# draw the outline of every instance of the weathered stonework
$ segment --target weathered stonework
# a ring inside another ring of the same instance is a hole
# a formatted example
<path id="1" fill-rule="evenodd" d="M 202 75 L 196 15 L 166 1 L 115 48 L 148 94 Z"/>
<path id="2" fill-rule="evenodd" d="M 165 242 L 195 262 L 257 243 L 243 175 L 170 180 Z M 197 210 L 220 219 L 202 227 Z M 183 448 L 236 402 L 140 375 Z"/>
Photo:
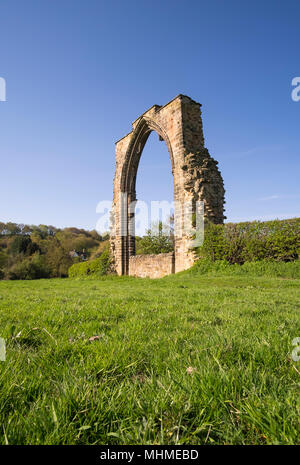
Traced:
<path id="1" fill-rule="evenodd" d="M 185 95 L 179 95 L 164 106 L 154 105 L 133 122 L 132 131 L 116 143 L 116 165 L 114 185 L 113 214 L 112 212 L 113 225 L 111 237 L 111 247 L 114 269 L 119 275 L 135 273 L 145 274 L 142 269 L 143 259 L 132 259 L 135 255 L 135 249 L 134 212 L 129 212 L 129 205 L 136 200 L 136 179 L 140 157 L 146 142 L 151 132 L 156 130 L 161 140 L 165 141 L 169 152 L 174 183 L 175 219 L 175 224 L 184 224 L 184 206 L 188 202 L 195 202 L 201 199 L 204 203 L 204 217 L 215 223 L 222 223 L 224 219 L 224 189 L 222 177 L 217 167 L 217 163 L 210 155 L 204 144 L 201 114 L 201 105 Z M 195 260 L 194 252 L 190 249 L 191 237 L 183 231 L 181 235 L 175 237 L 175 245 L 174 250 L 175 264 L 172 269 L 176 272 L 189 268 Z M 150 270 L 147 259 L 144 260 L 145 266 L 152 277 Z M 167 254 L 160 254 L 154 263 L 159 263 L 159 257 Z"/>
<path id="2" fill-rule="evenodd" d="M 167 275 L 174 273 L 175 267 L 175 258 L 173 252 L 169 253 L 164 253 L 156 255 L 152 254 L 131 256 L 129 259 L 129 276 L 141 277 L 160 278 Z"/>

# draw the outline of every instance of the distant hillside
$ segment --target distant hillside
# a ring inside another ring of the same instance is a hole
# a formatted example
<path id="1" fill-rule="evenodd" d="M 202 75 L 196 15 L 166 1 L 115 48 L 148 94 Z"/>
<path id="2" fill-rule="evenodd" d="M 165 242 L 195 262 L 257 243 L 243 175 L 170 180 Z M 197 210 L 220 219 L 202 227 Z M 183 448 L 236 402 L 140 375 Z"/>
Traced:
<path id="1" fill-rule="evenodd" d="M 41 278 L 64 277 L 68 275 L 68 269 L 72 264 L 100 256 L 103 251 L 107 246 L 108 242 L 108 234 L 101 236 L 95 230 L 89 231 L 72 227 L 61 229 L 52 226 L 42 225 L 37 226 L 12 223 L 4 223 L 0 222 L 0 279 L 36 279 Z"/>

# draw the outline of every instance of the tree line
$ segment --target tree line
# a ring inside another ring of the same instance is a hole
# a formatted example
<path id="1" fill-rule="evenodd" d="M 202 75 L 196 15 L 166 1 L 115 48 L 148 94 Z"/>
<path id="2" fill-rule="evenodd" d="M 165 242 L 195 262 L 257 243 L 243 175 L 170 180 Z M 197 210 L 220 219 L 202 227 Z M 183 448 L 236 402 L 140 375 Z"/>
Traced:
<path id="1" fill-rule="evenodd" d="M 100 256 L 105 248 L 108 241 L 108 234 L 101 235 L 95 230 L 89 231 L 73 227 L 61 229 L 50 225 L 33 225 L 19 224 L 10 222 L 6 223 L 0 222 L 0 279 L 31 279 L 61 277 L 66 277 L 68 274 L 68 270 L 71 265 L 82 260 L 86 260 Z"/>

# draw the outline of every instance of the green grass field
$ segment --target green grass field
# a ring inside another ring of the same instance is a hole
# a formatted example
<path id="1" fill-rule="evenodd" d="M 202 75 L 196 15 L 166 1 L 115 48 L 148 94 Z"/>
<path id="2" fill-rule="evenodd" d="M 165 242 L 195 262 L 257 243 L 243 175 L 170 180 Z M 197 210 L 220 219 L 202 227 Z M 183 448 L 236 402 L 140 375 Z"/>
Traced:
<path id="1" fill-rule="evenodd" d="M 199 269 L 158 280 L 110 277 L 80 280 L 64 279 L 0 282 L 0 337 L 6 338 L 7 360 L 0 363 L 0 443 L 5 444 L 292 444 L 299 443 L 300 398 L 299 394 L 300 362 L 292 361 L 293 339 L 300 336 L 299 299 L 300 279 L 295 279 L 291 269 L 299 269 L 299 264 L 281 265 L 280 277 L 259 276 L 254 267 L 244 272 L 221 270 L 215 272 Z"/>

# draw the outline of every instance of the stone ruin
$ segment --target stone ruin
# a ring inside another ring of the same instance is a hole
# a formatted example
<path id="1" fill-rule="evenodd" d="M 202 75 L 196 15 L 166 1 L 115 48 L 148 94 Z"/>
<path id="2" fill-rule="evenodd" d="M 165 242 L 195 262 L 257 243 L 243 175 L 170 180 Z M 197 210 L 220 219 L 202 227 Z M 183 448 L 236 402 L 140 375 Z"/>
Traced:
<path id="1" fill-rule="evenodd" d="M 111 249 L 113 260 L 112 268 L 119 275 L 127 275 L 156 278 L 169 274 L 187 269 L 192 266 L 195 260 L 195 252 L 190 248 L 191 236 L 185 232 L 175 237 L 174 253 L 154 255 L 135 255 L 135 224 L 134 211 L 129 207 L 132 202 L 136 201 L 136 179 L 140 158 L 144 147 L 151 132 L 156 131 L 161 141 L 165 141 L 169 152 L 174 183 L 175 225 L 183 219 L 185 202 L 190 202 L 194 203 L 199 200 L 204 202 L 204 218 L 220 225 L 224 220 L 224 187 L 222 177 L 217 166 L 218 162 L 211 157 L 204 144 L 201 114 L 201 104 L 181 94 L 163 106 L 154 105 L 132 123 L 132 131 L 121 139 L 116 142 L 116 165 L 114 181 L 114 190 L 112 214 Z"/>

